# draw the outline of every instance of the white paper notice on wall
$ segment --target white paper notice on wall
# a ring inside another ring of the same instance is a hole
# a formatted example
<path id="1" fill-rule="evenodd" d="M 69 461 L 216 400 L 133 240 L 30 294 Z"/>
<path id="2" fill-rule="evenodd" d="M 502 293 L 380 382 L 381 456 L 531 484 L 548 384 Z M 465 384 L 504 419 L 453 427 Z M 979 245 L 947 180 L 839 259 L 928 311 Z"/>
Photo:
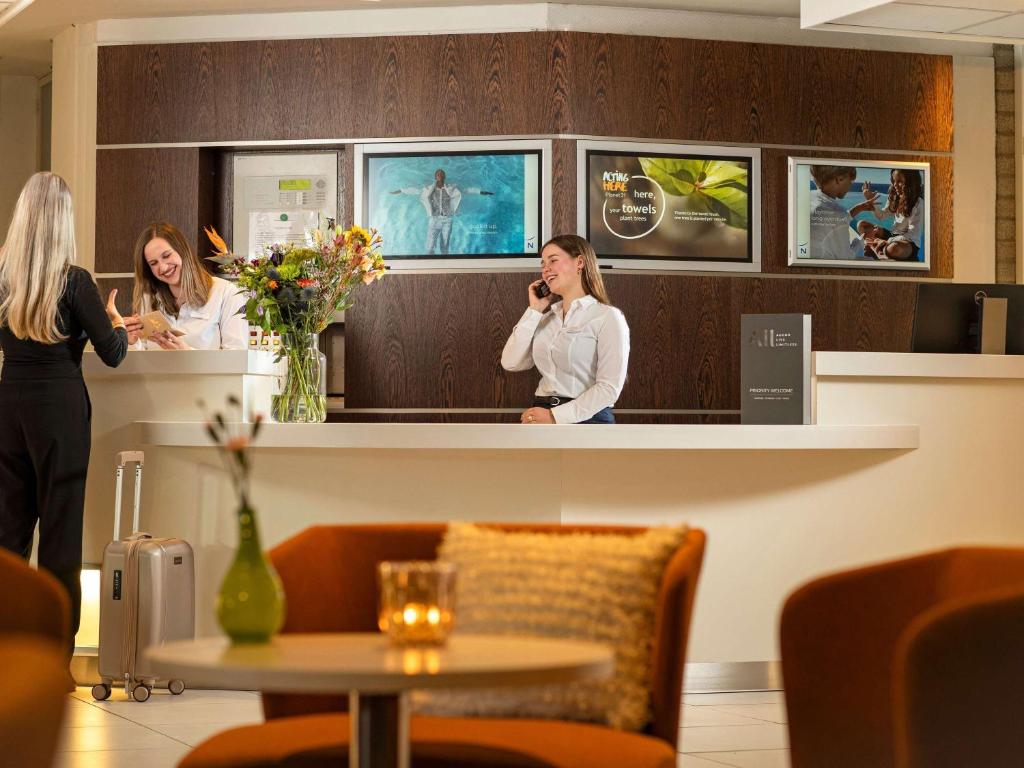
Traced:
<path id="1" fill-rule="evenodd" d="M 299 245 L 309 243 L 308 231 L 318 226 L 318 211 L 251 211 L 249 215 L 248 240 L 251 254 L 262 254 L 270 245 L 291 243 Z"/>

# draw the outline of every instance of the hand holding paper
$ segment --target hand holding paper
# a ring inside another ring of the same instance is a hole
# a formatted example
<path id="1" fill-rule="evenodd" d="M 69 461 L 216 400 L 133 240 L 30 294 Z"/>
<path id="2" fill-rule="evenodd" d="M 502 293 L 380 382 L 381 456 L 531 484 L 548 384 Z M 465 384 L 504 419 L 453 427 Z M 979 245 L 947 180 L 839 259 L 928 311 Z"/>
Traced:
<path id="1" fill-rule="evenodd" d="M 140 317 L 139 320 L 142 325 L 141 331 L 139 333 L 140 338 L 149 340 L 155 334 L 170 334 L 176 337 L 185 336 L 184 332 L 172 327 L 165 317 L 158 311 L 152 311 Z"/>
<path id="2" fill-rule="evenodd" d="M 155 333 L 151 336 L 150 341 L 165 350 L 182 350 L 191 348 L 184 342 L 180 336 L 176 336 L 170 331 L 160 332 Z"/>

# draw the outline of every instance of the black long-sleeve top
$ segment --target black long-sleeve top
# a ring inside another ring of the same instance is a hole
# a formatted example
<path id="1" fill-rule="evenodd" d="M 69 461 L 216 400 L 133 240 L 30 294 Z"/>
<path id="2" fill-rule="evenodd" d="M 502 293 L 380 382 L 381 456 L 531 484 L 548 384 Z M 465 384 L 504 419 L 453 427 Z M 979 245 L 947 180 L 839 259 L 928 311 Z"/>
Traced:
<path id="1" fill-rule="evenodd" d="M 58 303 L 58 328 L 68 336 L 64 341 L 49 344 L 27 339 L 19 339 L 5 326 L 0 327 L 0 348 L 4 352 L 1 381 L 73 378 L 82 378 L 81 364 L 85 343 L 90 340 L 99 357 L 110 367 L 117 367 L 125 357 L 128 347 L 127 331 L 123 328 L 113 329 L 97 287 L 88 271 L 80 267 L 70 266 L 66 288 Z"/>

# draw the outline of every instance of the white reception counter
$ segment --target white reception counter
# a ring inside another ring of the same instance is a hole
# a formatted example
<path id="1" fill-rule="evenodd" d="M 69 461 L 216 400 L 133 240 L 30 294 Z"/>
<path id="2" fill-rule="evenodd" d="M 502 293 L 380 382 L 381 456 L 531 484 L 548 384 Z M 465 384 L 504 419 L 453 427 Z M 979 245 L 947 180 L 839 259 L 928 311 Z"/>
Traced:
<path id="1" fill-rule="evenodd" d="M 707 530 L 709 542 L 695 616 L 690 662 L 763 662 L 777 659 L 777 617 L 784 597 L 797 585 L 820 572 L 962 542 L 1024 544 L 1024 518 L 1018 511 L 1023 483 L 1018 466 L 1024 443 L 1024 359 L 824 352 L 815 354 L 816 425 L 803 427 L 712 425 L 525 426 L 512 424 L 373 424 L 267 425 L 256 450 L 252 493 L 267 548 L 314 523 L 473 520 L 652 525 L 684 522 Z M 212 602 L 235 545 L 234 498 L 217 456 L 203 434 L 197 398 L 219 407 L 228 391 L 253 405 L 269 395 L 275 371 L 265 353 L 133 352 L 119 370 L 110 371 L 91 355 L 84 365 L 94 407 L 94 448 L 88 488 L 85 559 L 97 561 L 111 531 L 114 453 L 134 446 L 146 450 L 143 527 L 157 535 L 179 535 L 192 543 L 197 555 L 197 634 L 217 633 Z"/>

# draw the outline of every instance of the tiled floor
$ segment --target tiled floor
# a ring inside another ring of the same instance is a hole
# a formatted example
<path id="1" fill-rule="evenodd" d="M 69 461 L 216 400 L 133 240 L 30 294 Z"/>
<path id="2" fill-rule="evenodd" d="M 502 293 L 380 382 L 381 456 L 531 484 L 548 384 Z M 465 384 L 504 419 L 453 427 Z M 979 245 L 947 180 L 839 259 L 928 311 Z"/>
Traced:
<path id="1" fill-rule="evenodd" d="M 724 765 L 739 768 L 789 768 L 789 758 L 784 699 L 781 691 L 759 692 L 692 694 L 684 696 L 679 746 L 681 754 L 676 768 L 720 768 Z"/>
<path id="2" fill-rule="evenodd" d="M 262 721 L 258 696 L 254 693 L 221 691 L 186 691 L 181 697 L 173 697 L 164 690 L 155 691 L 150 701 L 140 704 L 126 699 L 122 690 L 115 690 L 110 700 L 95 703 L 88 688 L 80 688 L 69 697 L 66 722 L 55 768 L 172 768 L 190 748 L 214 733 L 241 724 Z M 783 697 L 781 691 L 687 695 L 684 699 L 678 768 L 720 768 L 724 765 L 739 768 L 789 768 Z"/>
<path id="3" fill-rule="evenodd" d="M 214 733 L 237 725 L 262 721 L 259 699 L 256 693 L 225 691 L 186 691 L 182 696 L 172 696 L 165 690 L 155 690 L 149 702 L 139 703 L 128 700 L 122 689 L 115 689 L 110 699 L 104 702 L 94 702 L 89 688 L 81 687 L 70 696 L 66 722 L 55 768 L 173 768 L 191 747 Z"/>

